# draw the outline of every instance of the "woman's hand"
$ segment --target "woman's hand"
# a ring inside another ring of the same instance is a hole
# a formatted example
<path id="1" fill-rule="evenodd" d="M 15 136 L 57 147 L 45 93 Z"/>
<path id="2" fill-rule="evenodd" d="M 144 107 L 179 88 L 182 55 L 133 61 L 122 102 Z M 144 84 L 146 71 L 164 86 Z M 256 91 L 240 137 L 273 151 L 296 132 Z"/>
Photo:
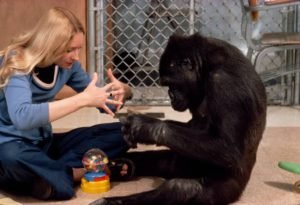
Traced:
<path id="1" fill-rule="evenodd" d="M 108 98 L 111 96 L 124 96 L 125 89 L 112 89 L 118 83 L 110 83 L 102 87 L 96 86 L 97 81 L 98 77 L 96 73 L 94 73 L 92 80 L 83 92 L 77 94 L 73 96 L 60 100 L 54 101 L 49 103 L 49 121 L 52 122 L 63 117 L 80 109 L 84 107 L 95 107 L 102 108 L 108 115 L 114 116 L 114 114 L 107 105 L 110 104 L 119 107 L 123 104 L 121 101 Z"/>
<path id="2" fill-rule="evenodd" d="M 129 86 L 121 82 L 114 77 L 110 68 L 107 72 L 108 77 L 111 82 L 105 86 L 101 87 L 96 86 L 98 75 L 94 73 L 92 80 L 83 92 L 79 93 L 76 95 L 60 100 L 54 101 L 49 103 L 49 121 L 51 122 L 61 118 L 84 107 L 95 107 L 102 108 L 108 115 L 115 116 L 111 109 L 106 105 L 110 104 L 116 106 L 116 112 L 120 109 L 125 99 L 132 95 L 131 90 Z"/>
<path id="3" fill-rule="evenodd" d="M 86 94 L 85 99 L 87 103 L 87 106 L 102 108 L 105 112 L 113 116 L 114 116 L 114 114 L 109 108 L 106 104 L 111 104 L 116 106 L 119 107 L 124 103 L 115 97 L 117 96 L 124 96 L 124 89 L 119 89 L 121 88 L 115 89 L 115 88 L 117 84 L 116 82 L 112 82 L 102 87 L 97 87 L 96 85 L 98 77 L 96 73 L 94 73 L 92 80 L 83 93 Z M 108 97 L 113 96 L 113 99 L 112 99 Z"/>
<path id="4" fill-rule="evenodd" d="M 121 107 L 123 103 L 124 103 L 126 99 L 128 99 L 132 97 L 132 93 L 131 89 L 127 84 L 123 83 L 117 79 L 115 77 L 113 74 L 111 69 L 108 69 L 107 72 L 107 76 L 111 83 L 109 83 L 113 85 L 111 87 L 113 98 L 114 100 L 119 102 L 122 103 L 116 106 L 116 111 L 118 111 Z M 114 93 L 118 93 L 119 94 L 114 94 Z"/>

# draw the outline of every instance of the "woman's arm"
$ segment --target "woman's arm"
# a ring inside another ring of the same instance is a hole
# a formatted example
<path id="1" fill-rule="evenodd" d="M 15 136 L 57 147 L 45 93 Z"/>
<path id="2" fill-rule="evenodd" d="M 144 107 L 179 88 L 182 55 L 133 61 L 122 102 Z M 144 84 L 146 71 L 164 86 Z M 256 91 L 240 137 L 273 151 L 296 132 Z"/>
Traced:
<path id="1" fill-rule="evenodd" d="M 63 117 L 84 107 L 96 107 L 100 108 L 110 115 L 114 115 L 107 105 L 111 105 L 119 107 L 123 104 L 118 97 L 128 95 L 130 92 L 130 88 L 124 85 L 117 88 L 118 83 L 114 82 L 110 83 L 103 87 L 96 87 L 97 76 L 95 73 L 93 78 L 89 85 L 81 92 L 71 97 L 56 101 L 36 103 L 32 101 L 32 93 L 28 76 L 24 75 L 16 75 L 12 76 L 7 86 L 3 89 L 5 96 L 9 118 L 16 127 L 21 130 L 26 130 L 39 127 Z M 113 99 L 109 98 L 111 92 Z"/>
<path id="2" fill-rule="evenodd" d="M 63 117 L 84 107 L 96 107 L 101 108 L 114 117 L 114 113 L 108 108 L 107 104 L 109 104 L 117 106 L 121 106 L 123 103 L 115 97 L 118 96 L 125 96 L 125 89 L 113 89 L 114 84 L 113 82 L 108 84 L 103 87 L 96 87 L 97 78 L 97 74 L 95 73 L 92 80 L 86 89 L 82 92 L 75 95 L 71 97 L 49 103 L 49 121 L 54 121 Z M 111 94 L 115 99 L 108 99 Z"/>

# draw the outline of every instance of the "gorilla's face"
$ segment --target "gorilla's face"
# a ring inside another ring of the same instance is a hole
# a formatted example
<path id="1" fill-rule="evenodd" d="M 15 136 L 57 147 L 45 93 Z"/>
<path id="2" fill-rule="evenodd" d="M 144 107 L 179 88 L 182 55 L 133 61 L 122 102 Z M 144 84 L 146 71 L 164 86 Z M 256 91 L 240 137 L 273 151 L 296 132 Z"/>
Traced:
<path id="1" fill-rule="evenodd" d="M 195 47 L 193 39 L 175 36 L 171 36 L 169 40 L 168 44 L 164 52 L 161 57 L 160 62 L 159 70 L 160 78 L 160 82 L 162 86 L 168 86 L 169 88 L 168 92 L 171 102 L 173 109 L 179 111 L 184 111 L 192 106 L 194 99 L 198 96 L 199 90 L 198 91 L 200 75 L 199 70 L 202 62 L 200 56 L 195 56 Z"/>
<path id="2" fill-rule="evenodd" d="M 171 104 L 174 109 L 175 110 L 179 111 L 183 111 L 187 109 L 189 105 L 189 100 L 188 100 L 192 94 L 186 85 L 185 81 L 187 81 L 188 77 L 186 72 L 181 72 L 185 69 L 191 70 L 192 66 L 189 58 L 184 58 L 186 59 L 178 59 L 173 61 L 173 60 L 169 61 L 166 65 L 162 65 L 160 71 L 160 79 L 161 85 L 170 87 L 169 88 L 168 92 L 171 102 Z M 163 73 L 162 70 L 166 70 Z"/>

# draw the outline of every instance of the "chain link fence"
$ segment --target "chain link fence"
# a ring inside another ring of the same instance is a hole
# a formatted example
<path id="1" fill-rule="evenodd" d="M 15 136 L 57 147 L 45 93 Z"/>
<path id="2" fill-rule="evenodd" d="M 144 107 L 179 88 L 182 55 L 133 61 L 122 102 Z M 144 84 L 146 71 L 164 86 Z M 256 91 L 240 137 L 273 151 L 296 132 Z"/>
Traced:
<path id="1" fill-rule="evenodd" d="M 136 105 L 138 104 L 149 105 L 169 105 L 169 100 L 166 88 L 159 85 L 158 67 L 160 57 L 166 45 L 169 36 L 175 32 L 187 35 L 197 32 L 207 36 L 214 37 L 228 41 L 242 50 L 246 54 L 248 48 L 241 31 L 242 19 L 241 5 L 239 0 L 224 0 L 220 1 L 202 0 L 89 0 L 88 3 L 88 36 L 88 56 L 89 72 L 98 71 L 100 82 L 105 82 L 105 69 L 112 68 L 115 75 L 122 81 L 132 86 L 134 93 L 134 97 L 129 103 Z M 282 15 L 283 11 L 268 13 L 262 15 L 268 15 L 267 20 L 263 24 L 262 28 L 275 31 L 281 29 L 285 26 L 290 26 L 284 24 L 282 18 L 286 18 L 286 15 Z M 269 54 L 257 72 L 280 67 L 287 64 L 287 60 L 286 55 L 280 54 Z M 282 91 L 282 81 L 275 79 L 269 86 L 268 93 L 270 102 L 276 102 L 271 98 L 286 98 L 287 93 Z"/>
<path id="2" fill-rule="evenodd" d="M 295 49 L 273 49 L 273 51 L 259 57 L 258 63 L 256 65 L 256 70 L 261 76 L 265 83 L 268 95 L 269 103 L 274 104 L 286 105 L 299 104 L 299 82 L 300 60 L 299 50 Z M 278 34 L 281 32 L 285 32 L 290 34 L 299 32 L 300 25 L 299 18 L 299 3 L 292 4 L 289 6 L 275 5 L 271 8 L 261 0 L 258 6 L 262 8 L 259 11 L 259 21 L 252 21 L 252 40 L 258 42 L 255 46 L 254 50 L 260 50 L 260 47 L 266 46 L 259 43 L 259 41 L 263 34 L 268 33 Z M 253 58 L 258 53 L 254 53 Z M 299 41 L 297 48 L 300 46 Z M 285 46 L 290 48 L 293 46 Z M 244 4 L 246 4 L 245 0 Z"/>

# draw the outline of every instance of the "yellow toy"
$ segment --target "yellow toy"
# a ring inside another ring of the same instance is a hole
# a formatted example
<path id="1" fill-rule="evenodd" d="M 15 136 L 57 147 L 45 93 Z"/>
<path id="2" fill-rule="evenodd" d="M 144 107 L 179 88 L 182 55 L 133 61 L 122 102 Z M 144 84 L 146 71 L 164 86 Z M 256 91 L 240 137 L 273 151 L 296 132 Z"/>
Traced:
<path id="1" fill-rule="evenodd" d="M 105 172 L 106 168 L 107 170 L 107 165 L 109 161 L 107 157 L 104 152 L 99 149 L 94 148 L 89 150 L 84 154 L 84 156 L 82 162 L 86 170 L 86 172 L 84 176 L 81 180 L 81 188 L 84 192 L 91 193 L 101 193 L 110 190 L 110 181 L 109 177 Z"/>

